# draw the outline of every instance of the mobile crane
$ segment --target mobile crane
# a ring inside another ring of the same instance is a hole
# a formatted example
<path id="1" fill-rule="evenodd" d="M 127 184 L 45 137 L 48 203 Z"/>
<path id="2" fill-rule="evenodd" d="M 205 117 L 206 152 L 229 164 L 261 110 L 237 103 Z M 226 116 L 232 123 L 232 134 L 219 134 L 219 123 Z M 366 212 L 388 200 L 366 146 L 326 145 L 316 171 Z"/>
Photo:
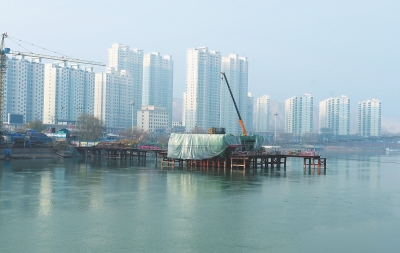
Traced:
<path id="1" fill-rule="evenodd" d="M 0 49 L 0 130 L 2 129 L 3 115 L 3 89 L 4 85 L 3 82 L 5 78 L 7 65 L 7 54 L 19 56 L 24 56 L 37 58 L 42 59 L 48 59 L 66 62 L 70 62 L 79 63 L 90 65 L 107 66 L 100 62 L 89 61 L 64 57 L 39 54 L 34 53 L 30 52 L 26 52 L 14 51 L 9 48 L 5 48 L 5 38 L 9 37 L 6 32 L 2 34 Z"/>
<path id="2" fill-rule="evenodd" d="M 242 131 L 244 136 L 247 136 L 248 134 L 245 127 L 244 123 L 242 119 L 239 111 L 234 97 L 229 84 L 224 71 L 220 73 L 224 76 L 221 78 L 226 80 L 225 81 L 227 85 L 229 91 L 233 102 L 237 113 L 238 115 L 239 121 L 240 127 L 241 125 Z"/>

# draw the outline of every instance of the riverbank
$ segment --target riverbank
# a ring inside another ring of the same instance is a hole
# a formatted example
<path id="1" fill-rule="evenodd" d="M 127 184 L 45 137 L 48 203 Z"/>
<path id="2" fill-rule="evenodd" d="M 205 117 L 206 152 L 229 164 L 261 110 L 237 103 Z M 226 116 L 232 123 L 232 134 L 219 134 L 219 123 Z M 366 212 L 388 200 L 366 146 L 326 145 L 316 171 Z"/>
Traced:
<path id="1" fill-rule="evenodd" d="M 11 159 L 36 159 L 55 158 L 59 158 L 61 157 L 56 154 L 56 150 L 52 148 L 44 148 L 40 147 L 28 148 L 30 147 L 22 148 L 16 148 L 8 146 L 7 149 L 11 149 Z M 4 148 L 6 148 L 6 147 L 2 147 L 3 151 L 0 156 L 0 160 L 5 160 Z"/>
<path id="2" fill-rule="evenodd" d="M 327 143 L 305 144 L 280 144 L 282 150 L 289 150 L 309 148 L 316 148 L 320 150 L 329 151 L 355 151 L 359 152 L 366 151 L 384 151 L 388 148 L 393 149 L 400 149 L 400 143 L 386 143 L 380 142 L 374 143 L 352 142 L 338 142 L 336 143 Z"/>

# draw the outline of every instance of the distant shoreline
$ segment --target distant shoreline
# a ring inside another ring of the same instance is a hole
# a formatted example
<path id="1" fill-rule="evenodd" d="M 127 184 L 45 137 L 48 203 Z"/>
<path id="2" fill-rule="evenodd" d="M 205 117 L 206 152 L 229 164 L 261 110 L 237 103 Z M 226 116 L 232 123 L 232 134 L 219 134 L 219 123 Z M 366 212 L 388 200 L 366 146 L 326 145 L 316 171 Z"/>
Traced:
<path id="1" fill-rule="evenodd" d="M 56 154 L 56 150 L 52 148 L 48 148 L 36 147 L 28 148 L 30 147 L 21 148 L 7 147 L 5 146 L 0 148 L 3 150 L 0 156 L 0 160 L 9 160 L 5 158 L 4 149 L 5 148 L 11 149 L 11 160 L 16 159 L 37 159 L 58 158 L 62 158 Z"/>
<path id="2" fill-rule="evenodd" d="M 317 144 L 277 144 L 278 146 L 280 145 L 282 150 L 304 149 L 309 148 L 314 148 L 325 151 L 384 151 L 388 148 L 395 149 L 400 149 L 400 144 L 396 143 L 346 143 L 337 143 L 321 144 L 315 143 Z"/>

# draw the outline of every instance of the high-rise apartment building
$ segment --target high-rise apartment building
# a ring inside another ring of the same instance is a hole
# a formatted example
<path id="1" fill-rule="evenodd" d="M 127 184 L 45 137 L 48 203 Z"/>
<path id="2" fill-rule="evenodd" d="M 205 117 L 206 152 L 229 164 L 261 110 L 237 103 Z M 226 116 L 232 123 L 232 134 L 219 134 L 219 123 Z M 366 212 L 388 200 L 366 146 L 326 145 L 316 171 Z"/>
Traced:
<path id="1" fill-rule="evenodd" d="M 246 121 L 245 125 L 248 133 L 253 133 L 253 98 L 252 93 L 248 93 L 247 98 L 247 110 L 246 108 L 247 114 Z"/>
<path id="2" fill-rule="evenodd" d="M 172 118 L 173 94 L 173 64 L 172 57 L 168 55 L 161 56 L 158 52 L 152 52 L 154 53 L 145 54 L 143 61 L 143 82 L 142 105 L 145 106 L 153 105 L 159 107 L 164 107 L 169 115 L 167 127 L 172 128 Z"/>
<path id="3" fill-rule="evenodd" d="M 104 123 L 106 127 L 113 127 L 128 128 L 132 127 L 132 119 L 136 118 L 137 112 L 133 107 L 132 101 L 134 81 L 132 76 L 129 75 L 129 71 L 121 70 L 123 71 L 117 71 L 113 68 L 108 67 L 105 73 L 96 73 L 95 80 L 94 103 L 94 116 L 100 119 Z"/>
<path id="4" fill-rule="evenodd" d="M 246 57 L 240 57 L 236 54 L 231 54 L 227 57 L 222 57 L 221 64 L 221 71 L 224 72 L 229 83 L 233 95 L 242 119 L 245 124 L 247 123 L 247 105 L 248 83 L 248 62 Z M 227 134 L 238 134 L 243 132 L 238 122 L 238 116 L 233 102 L 228 88 L 225 81 L 221 79 L 220 100 L 220 121 L 219 126 L 225 128 Z"/>
<path id="5" fill-rule="evenodd" d="M 93 114 L 94 92 L 94 82 L 95 74 L 92 67 L 81 70 L 78 65 L 69 66 L 63 62 L 59 64 L 45 64 L 44 92 L 43 121 L 46 124 L 55 124 L 59 121 L 75 121 L 82 113 Z"/>
<path id="6" fill-rule="evenodd" d="M 350 98 L 342 95 L 341 97 L 337 98 L 329 98 L 319 103 L 319 128 L 320 132 L 327 131 L 336 135 L 350 135 Z"/>
<path id="7" fill-rule="evenodd" d="M 192 49 L 187 50 L 186 79 L 186 90 L 183 103 L 184 112 L 183 113 L 184 117 L 183 122 L 186 128 L 186 131 L 189 132 L 197 126 L 206 130 L 211 127 L 218 127 L 220 122 L 220 109 L 221 63 L 221 56 L 220 52 L 210 51 L 205 47 L 200 48 Z"/>
<path id="8" fill-rule="evenodd" d="M 302 96 L 295 96 L 286 100 L 285 103 L 285 130 L 287 133 L 291 133 L 297 136 L 305 134 L 313 131 L 313 98 L 310 94 L 306 94 Z"/>
<path id="9" fill-rule="evenodd" d="M 183 93 L 183 98 L 182 113 L 182 126 L 185 127 L 186 130 L 185 124 L 186 126 L 186 102 L 185 104 L 186 98 L 186 92 Z"/>
<path id="10" fill-rule="evenodd" d="M 39 59 L 33 59 L 31 62 L 23 58 L 21 59 L 14 57 L 7 59 L 7 68 L 5 78 L 3 81 L 4 84 L 3 89 L 3 122 L 7 121 L 8 114 L 16 114 L 23 115 L 23 121 L 26 123 L 37 119 L 41 121 L 43 120 L 43 95 L 44 73 L 45 65 L 41 63 Z"/>
<path id="11" fill-rule="evenodd" d="M 381 135 L 381 102 L 377 99 L 373 99 L 365 101 L 359 103 L 358 122 L 358 133 L 363 136 L 370 137 L 368 136 L 377 137 Z"/>
<path id="12" fill-rule="evenodd" d="M 265 132 L 269 131 L 269 116 L 270 98 L 267 94 L 257 99 L 256 108 L 256 116 L 255 131 L 258 132 Z"/>
<path id="13" fill-rule="evenodd" d="M 133 80 L 133 91 L 132 96 L 130 100 L 133 104 L 135 114 L 141 109 L 142 103 L 142 97 L 143 75 L 143 58 L 144 54 L 143 50 L 139 49 L 130 49 L 129 46 L 117 43 L 115 43 L 109 48 L 108 53 L 108 67 L 112 67 L 118 72 L 125 70 L 127 75 L 131 76 Z M 138 119 L 134 118 L 134 125 L 137 126 L 137 120 Z"/>

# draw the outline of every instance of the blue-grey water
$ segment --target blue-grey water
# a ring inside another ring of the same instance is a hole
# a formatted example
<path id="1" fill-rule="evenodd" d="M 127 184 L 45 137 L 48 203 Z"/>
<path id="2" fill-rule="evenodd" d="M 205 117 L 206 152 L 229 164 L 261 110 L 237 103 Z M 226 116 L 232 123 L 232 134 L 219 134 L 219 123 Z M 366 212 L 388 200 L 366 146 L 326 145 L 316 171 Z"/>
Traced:
<path id="1" fill-rule="evenodd" d="M 301 159 L 289 159 L 287 171 L 267 171 L 213 170 L 162 169 L 150 160 L 145 166 L 129 161 L 80 159 L 26 160 L 0 161 L 0 252 L 364 252 L 400 252 L 400 155 L 373 154 L 328 154 L 328 171 L 303 170 Z"/>

